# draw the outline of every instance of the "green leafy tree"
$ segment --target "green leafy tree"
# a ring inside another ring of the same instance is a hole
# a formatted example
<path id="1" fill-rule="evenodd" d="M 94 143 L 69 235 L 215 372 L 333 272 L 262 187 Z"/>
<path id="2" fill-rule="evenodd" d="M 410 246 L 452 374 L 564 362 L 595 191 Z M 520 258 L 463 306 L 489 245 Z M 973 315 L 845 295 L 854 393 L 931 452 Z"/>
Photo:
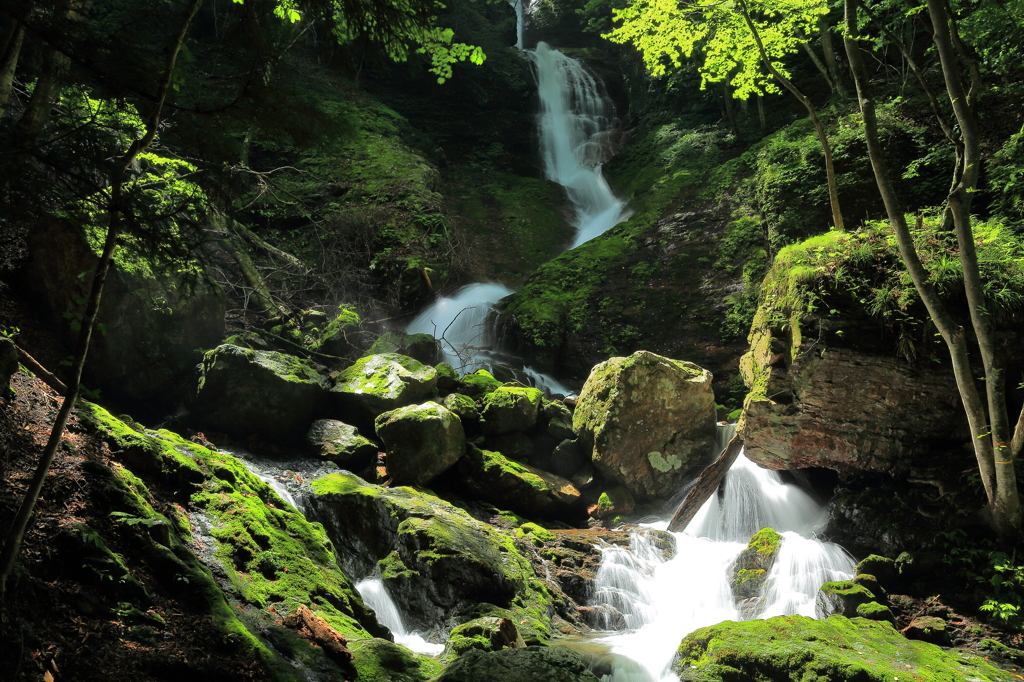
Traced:
<path id="1" fill-rule="evenodd" d="M 831 150 L 824 128 L 811 102 L 791 81 L 783 60 L 800 49 L 806 35 L 817 32 L 819 20 L 829 12 L 826 0 L 736 0 L 732 3 L 713 0 L 637 0 L 624 9 L 612 11 L 615 20 L 622 23 L 604 36 L 615 42 L 632 44 L 640 51 L 647 67 L 653 75 L 664 75 L 669 68 L 680 68 L 685 60 L 698 55 L 703 88 L 709 83 L 726 82 L 732 88 L 734 98 L 745 99 L 752 95 L 779 92 L 779 86 L 790 92 L 805 106 L 813 122 L 824 153 L 833 220 L 836 230 L 844 228 L 839 202 Z"/>

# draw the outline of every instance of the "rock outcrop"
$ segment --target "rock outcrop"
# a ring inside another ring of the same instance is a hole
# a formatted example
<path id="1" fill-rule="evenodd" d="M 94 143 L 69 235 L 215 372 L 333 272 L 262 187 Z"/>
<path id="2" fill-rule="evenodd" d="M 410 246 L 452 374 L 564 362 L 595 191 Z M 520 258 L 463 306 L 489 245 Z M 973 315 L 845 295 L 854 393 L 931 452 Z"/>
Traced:
<path id="1" fill-rule="evenodd" d="M 625 486 L 638 500 L 645 501 L 672 494 L 712 455 L 716 427 L 711 373 L 691 363 L 673 360 L 644 351 L 639 351 L 626 358 L 613 358 L 596 366 L 582 389 L 573 418 L 573 427 L 585 452 L 589 452 L 596 469 L 607 479 Z"/>
<path id="2" fill-rule="evenodd" d="M 339 374 L 331 391 L 344 415 L 359 425 L 369 427 L 378 415 L 403 406 L 419 402 L 431 396 L 436 387 L 437 373 L 433 367 L 427 366 L 412 358 L 394 353 L 384 353 L 363 357 Z"/>
<path id="3" fill-rule="evenodd" d="M 343 569 L 357 576 L 379 571 L 390 594 L 404 606 L 409 628 L 427 628 L 448 618 L 460 610 L 483 602 L 516 612 L 526 640 L 549 636 L 547 599 L 529 561 L 518 551 L 512 538 L 454 506 L 427 493 L 406 487 L 386 488 L 369 484 L 353 474 L 337 473 L 314 480 L 304 504 L 322 521 L 334 543 Z"/>
<path id="4" fill-rule="evenodd" d="M 435 402 L 428 402 L 423 404 L 408 406 L 379 415 L 375 423 L 377 433 L 386 446 L 388 474 L 396 485 L 425 485 L 452 466 L 462 457 L 466 447 L 464 429 L 457 415 Z"/>
<path id="5" fill-rule="evenodd" d="M 199 369 L 200 374 L 195 394 L 187 401 L 187 406 L 204 424 L 235 435 L 244 436 L 254 433 L 271 438 L 278 438 L 301 434 L 307 429 L 316 411 L 322 408 L 327 398 L 327 381 L 305 361 L 295 357 L 271 351 L 259 351 L 226 344 L 207 352 Z"/>

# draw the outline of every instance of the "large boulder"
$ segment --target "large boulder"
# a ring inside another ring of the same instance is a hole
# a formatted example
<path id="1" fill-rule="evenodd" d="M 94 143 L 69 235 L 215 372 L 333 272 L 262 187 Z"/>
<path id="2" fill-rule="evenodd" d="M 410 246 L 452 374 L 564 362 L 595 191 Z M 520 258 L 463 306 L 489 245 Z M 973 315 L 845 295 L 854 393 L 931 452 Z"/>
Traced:
<path id="1" fill-rule="evenodd" d="M 765 605 L 762 598 L 764 594 L 765 585 L 778 556 L 782 540 L 782 536 L 772 528 L 767 527 L 760 530 L 752 536 L 747 546 L 737 557 L 729 569 L 728 574 L 729 582 L 735 599 L 745 619 L 755 617 L 761 614 Z"/>
<path id="2" fill-rule="evenodd" d="M 628 357 L 613 358 L 594 367 L 581 392 L 573 418 L 573 427 L 585 452 L 590 452 L 594 465 L 605 478 L 623 485 L 640 501 L 663 497 L 677 492 L 686 479 L 713 454 L 716 431 L 714 400 L 709 372 L 692 363 L 673 360 L 645 351 L 639 351 Z"/>
<path id="3" fill-rule="evenodd" d="M 187 390 L 188 378 L 202 355 L 197 349 L 214 347 L 223 337 L 226 299 L 220 287 L 204 275 L 197 263 L 187 268 L 161 268 L 126 243 L 117 249 L 104 288 L 97 320 L 99 327 L 92 337 L 84 380 L 89 387 L 101 389 L 105 395 L 172 406 Z M 77 337 L 77 322 L 85 309 L 79 302 L 87 299 L 99 253 L 87 243 L 80 228 L 68 221 L 52 219 L 36 224 L 26 239 L 32 256 L 25 269 L 25 281 L 59 326 L 66 343 L 72 347 Z"/>
<path id="4" fill-rule="evenodd" d="M 887 622 L 837 616 L 816 620 L 801 616 L 785 616 L 767 619 L 738 622 L 729 621 L 699 629 L 686 636 L 679 647 L 672 668 L 682 682 L 723 682 L 727 680 L 825 680 L 831 682 L 891 682 L 895 680 L 975 680 L 981 682 L 1012 681 L 1016 676 L 992 666 L 981 657 L 962 650 L 945 650 L 933 644 L 908 640 Z"/>
<path id="5" fill-rule="evenodd" d="M 462 478 L 461 488 L 475 498 L 489 502 L 503 509 L 508 509 L 528 518 L 572 518 L 581 516 L 582 508 L 580 493 L 571 482 L 557 475 L 509 459 L 500 453 L 483 450 L 470 445 L 456 469 Z"/>
<path id="6" fill-rule="evenodd" d="M 528 431 L 536 425 L 543 394 L 539 389 L 519 386 L 502 386 L 484 396 L 481 414 L 484 421 L 484 432 L 490 435 L 502 435 L 518 431 Z"/>
<path id="7" fill-rule="evenodd" d="M 424 485 L 456 463 L 463 455 L 466 446 L 464 429 L 458 416 L 441 405 L 434 402 L 407 406 L 378 416 L 375 423 L 377 434 L 385 444 L 387 455 L 387 470 L 394 483 L 400 485 Z"/>
<path id="8" fill-rule="evenodd" d="M 563 647 L 547 647 L 532 646 L 524 648 L 513 648 L 487 652 L 476 650 L 469 651 L 452 664 L 435 682 L 535 682 L 541 680 L 545 682 L 599 682 L 599 678 L 594 675 L 578 655 Z"/>
<path id="9" fill-rule="evenodd" d="M 316 412 L 323 407 L 327 396 L 327 381 L 304 360 L 274 351 L 259 351 L 226 344 L 206 353 L 199 368 L 200 374 L 196 391 L 186 405 L 202 422 L 216 429 L 236 435 L 258 434 L 271 438 L 279 438 L 299 434 L 307 428 Z"/>
<path id="10" fill-rule="evenodd" d="M 361 435 L 356 427 L 337 420 L 321 419 L 313 422 L 306 435 L 307 445 L 316 456 L 335 463 L 340 467 L 352 471 L 356 471 L 372 463 L 374 457 L 378 451 L 378 445 Z"/>
<path id="11" fill-rule="evenodd" d="M 399 407 L 419 402 L 431 395 L 436 388 L 437 374 L 435 369 L 407 356 L 393 353 L 384 353 L 363 357 L 339 374 L 331 391 L 342 409 L 361 426 L 368 426 L 376 416 Z"/>
<path id="12" fill-rule="evenodd" d="M 335 546 L 340 564 L 349 575 L 363 576 L 379 572 L 388 591 L 403 608 L 403 618 L 410 628 L 430 628 L 458 612 L 484 602 L 512 610 L 527 642 L 549 637 L 550 606 L 546 594 L 528 559 L 519 552 L 512 538 L 460 509 L 425 492 L 406 487 L 388 488 L 372 485 L 352 474 L 334 473 L 313 481 L 303 504 L 324 525 Z"/>
<path id="13" fill-rule="evenodd" d="M 443 356 L 440 343 L 432 336 L 424 333 L 410 334 L 399 332 L 387 332 L 376 339 L 366 355 L 389 353 L 399 354 L 411 357 L 424 364 L 433 365 L 439 361 Z"/>

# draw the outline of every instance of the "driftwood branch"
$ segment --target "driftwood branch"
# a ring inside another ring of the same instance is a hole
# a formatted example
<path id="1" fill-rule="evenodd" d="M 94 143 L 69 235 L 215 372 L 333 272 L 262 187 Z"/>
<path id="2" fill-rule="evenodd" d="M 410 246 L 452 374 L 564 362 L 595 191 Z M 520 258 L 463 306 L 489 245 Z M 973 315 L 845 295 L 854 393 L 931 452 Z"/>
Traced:
<path id="1" fill-rule="evenodd" d="M 67 393 L 67 388 L 65 384 L 53 374 L 47 370 L 36 360 L 20 347 L 15 346 L 21 363 L 30 370 L 41 380 L 51 388 L 63 395 Z"/>
<path id="2" fill-rule="evenodd" d="M 669 524 L 668 530 L 672 532 L 682 532 L 687 527 L 703 504 L 713 495 L 743 448 L 744 441 L 739 435 L 735 435 L 717 460 L 704 469 L 697 481 L 686 497 Z"/>

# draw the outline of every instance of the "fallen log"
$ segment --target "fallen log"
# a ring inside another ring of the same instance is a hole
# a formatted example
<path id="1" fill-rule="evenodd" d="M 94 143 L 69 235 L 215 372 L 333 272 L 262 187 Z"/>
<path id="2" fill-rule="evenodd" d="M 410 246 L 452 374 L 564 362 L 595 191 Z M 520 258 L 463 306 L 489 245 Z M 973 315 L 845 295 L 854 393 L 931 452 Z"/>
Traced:
<path id="1" fill-rule="evenodd" d="M 668 526 L 668 530 L 672 532 L 683 532 L 701 507 L 717 490 L 725 475 L 732 465 L 743 448 L 743 439 L 738 435 L 734 435 L 717 460 L 705 468 L 673 517 Z"/>

